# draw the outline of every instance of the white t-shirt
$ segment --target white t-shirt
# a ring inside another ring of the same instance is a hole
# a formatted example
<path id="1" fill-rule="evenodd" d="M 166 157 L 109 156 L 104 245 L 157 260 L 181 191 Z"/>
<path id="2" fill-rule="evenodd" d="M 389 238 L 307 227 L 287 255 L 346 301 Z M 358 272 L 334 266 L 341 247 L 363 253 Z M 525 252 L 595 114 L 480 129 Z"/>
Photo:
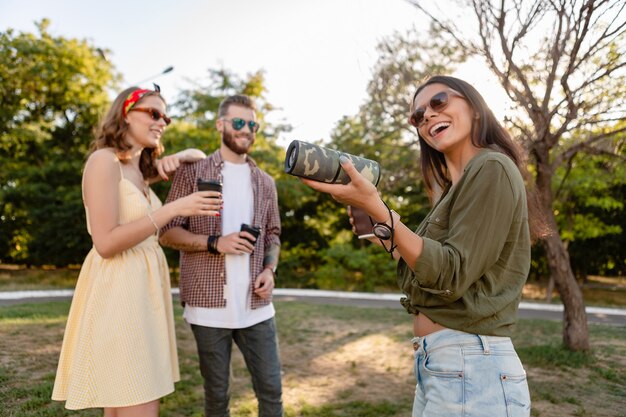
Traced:
<path id="1" fill-rule="evenodd" d="M 184 317 L 187 323 L 209 327 L 237 329 L 249 327 L 273 317 L 275 312 L 272 304 L 255 309 L 250 309 L 249 291 L 250 283 L 250 254 L 225 254 L 225 265 L 227 284 L 224 293 L 226 308 L 213 308 L 195 307 L 186 305 L 184 311 Z M 224 161 L 224 166 L 222 172 L 223 182 L 222 195 L 223 199 L 222 222 L 222 235 L 227 235 L 234 232 L 239 232 L 242 223 L 251 224 L 253 219 L 254 205 L 250 169 L 248 163 L 236 164 Z"/>

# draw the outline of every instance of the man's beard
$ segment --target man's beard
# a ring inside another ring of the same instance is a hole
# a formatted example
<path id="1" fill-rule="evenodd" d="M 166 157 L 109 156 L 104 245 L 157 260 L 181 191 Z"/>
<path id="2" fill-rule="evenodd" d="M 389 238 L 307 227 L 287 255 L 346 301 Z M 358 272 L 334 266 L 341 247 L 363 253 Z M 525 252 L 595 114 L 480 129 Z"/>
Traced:
<path id="1" fill-rule="evenodd" d="M 233 134 L 225 130 L 224 130 L 222 134 L 222 140 L 226 147 L 235 153 L 239 155 L 247 154 L 249 149 L 255 141 L 253 133 L 244 134 L 240 133 L 236 134 L 237 137 L 246 136 L 249 141 L 247 145 L 242 146 L 237 143 Z"/>

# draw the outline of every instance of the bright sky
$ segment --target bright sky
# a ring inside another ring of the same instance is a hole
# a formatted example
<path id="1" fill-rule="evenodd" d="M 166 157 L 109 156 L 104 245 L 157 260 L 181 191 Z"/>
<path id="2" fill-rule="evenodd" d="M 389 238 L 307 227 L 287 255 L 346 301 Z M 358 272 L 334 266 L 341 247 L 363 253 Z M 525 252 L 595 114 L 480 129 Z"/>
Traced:
<path id="1" fill-rule="evenodd" d="M 312 141 L 321 138 L 327 140 L 332 129 L 342 116 L 355 114 L 366 97 L 366 87 L 377 59 L 375 48 L 378 42 L 397 31 L 403 33 L 413 26 L 426 26 L 426 21 L 414 7 L 402 0 L 177 0 L 123 0 L 0 0 L 0 30 L 11 28 L 21 31 L 36 32 L 34 23 L 45 17 L 51 19 L 51 35 L 86 39 L 96 46 L 111 50 L 110 60 L 124 77 L 124 86 L 135 84 L 174 66 L 174 71 L 153 79 L 160 85 L 167 100 L 172 102 L 180 89 L 193 87 L 190 81 L 206 81 L 207 69 L 225 68 L 241 76 L 264 69 L 269 102 L 282 110 L 268 120 L 283 121 L 294 126 L 294 130 L 284 135 L 278 143 L 286 146 L 293 139 Z M 504 93 L 491 90 L 496 83 L 486 70 L 477 70 L 476 65 L 468 65 L 456 74 L 470 82 L 484 95 L 491 97 L 492 109 L 501 118 L 505 109 Z"/>

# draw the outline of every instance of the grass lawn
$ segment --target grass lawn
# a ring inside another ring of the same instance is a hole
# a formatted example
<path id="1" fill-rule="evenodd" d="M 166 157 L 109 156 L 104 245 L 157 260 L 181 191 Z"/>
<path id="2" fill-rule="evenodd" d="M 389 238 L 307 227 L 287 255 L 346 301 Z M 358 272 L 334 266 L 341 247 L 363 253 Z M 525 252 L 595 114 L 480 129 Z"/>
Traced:
<path id="1" fill-rule="evenodd" d="M 275 302 L 283 367 L 284 400 L 287 416 L 332 417 L 390 417 L 410 416 L 414 382 L 412 374 L 411 324 L 408 315 L 401 310 L 322 305 L 288 301 Z M 590 354 L 572 353 L 561 348 L 561 323 L 548 321 L 522 320 L 513 338 L 528 373 L 533 405 L 532 416 L 587 416 L 610 417 L 626 416 L 626 332 L 624 328 L 590 325 L 590 334 L 593 350 Z M 0 306 L 0 416 L 101 416 L 100 410 L 69 412 L 50 398 L 69 302 Z M 162 400 L 161 417 L 202 417 L 202 381 L 197 368 L 197 357 L 192 333 L 181 319 L 181 309 L 176 307 L 178 345 L 182 380 L 176 386 L 176 391 Z M 256 404 L 248 375 L 239 352 L 235 350 L 232 372 L 232 386 L 231 415 L 236 416 L 256 416 Z"/>

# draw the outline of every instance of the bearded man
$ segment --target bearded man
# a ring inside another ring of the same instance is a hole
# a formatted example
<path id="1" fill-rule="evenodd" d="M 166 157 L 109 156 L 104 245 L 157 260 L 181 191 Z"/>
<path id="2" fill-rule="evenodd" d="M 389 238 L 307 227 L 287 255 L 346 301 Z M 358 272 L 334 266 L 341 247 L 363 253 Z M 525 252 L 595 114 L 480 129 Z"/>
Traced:
<path id="1" fill-rule="evenodd" d="M 219 217 L 196 216 L 176 218 L 161 230 L 161 244 L 180 250 L 180 295 L 186 322 L 190 324 L 197 346 L 201 373 L 204 379 L 205 401 L 205 417 L 229 417 L 229 387 L 231 354 L 233 340 L 242 353 L 251 376 L 260 416 L 267 417 L 283 416 L 281 373 L 272 297 L 280 248 L 280 221 L 275 183 L 271 177 L 257 166 L 248 153 L 254 142 L 258 126 L 255 103 L 246 95 L 234 95 L 223 100 L 219 106 L 216 127 L 221 134 L 221 148 L 203 160 L 182 166 L 176 173 L 166 202 L 169 202 L 198 191 L 198 180 L 216 182 L 222 185 L 222 209 Z"/>

